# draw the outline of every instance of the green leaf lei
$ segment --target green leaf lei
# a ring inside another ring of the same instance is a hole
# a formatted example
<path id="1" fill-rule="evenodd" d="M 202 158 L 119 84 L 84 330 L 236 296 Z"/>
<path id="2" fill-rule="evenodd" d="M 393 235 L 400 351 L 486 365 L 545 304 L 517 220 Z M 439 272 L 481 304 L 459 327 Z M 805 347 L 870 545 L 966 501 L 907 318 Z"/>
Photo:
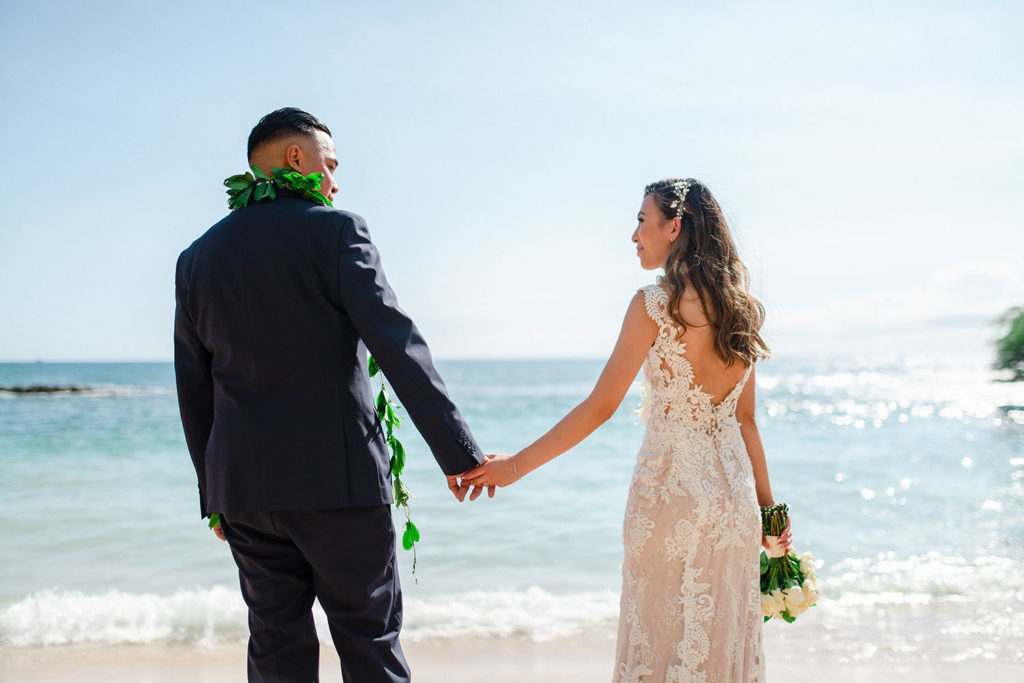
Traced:
<path id="1" fill-rule="evenodd" d="M 411 495 L 401 479 L 406 461 L 406 453 L 400 441 L 395 437 L 394 432 L 400 425 L 401 421 L 396 412 L 399 406 L 393 402 L 387 392 L 383 374 L 375 358 L 370 356 L 368 360 L 369 377 L 381 376 L 381 386 L 376 401 L 376 413 L 385 429 L 387 442 L 390 452 L 390 473 L 393 477 L 393 495 L 395 505 L 405 511 L 406 521 L 403 530 L 402 545 L 405 550 L 412 550 L 413 554 L 412 572 L 415 576 L 417 562 L 415 545 L 420 539 L 420 532 L 411 519 L 409 500 Z"/>
<path id="2" fill-rule="evenodd" d="M 327 206 L 333 206 L 332 202 L 319 191 L 324 175 L 318 171 L 305 176 L 289 168 L 272 168 L 270 177 L 253 164 L 250 172 L 231 176 L 224 180 L 229 198 L 228 202 L 229 208 L 233 210 L 244 207 L 252 203 L 276 200 L 278 190 L 289 190 L 298 194 L 303 198 Z"/>

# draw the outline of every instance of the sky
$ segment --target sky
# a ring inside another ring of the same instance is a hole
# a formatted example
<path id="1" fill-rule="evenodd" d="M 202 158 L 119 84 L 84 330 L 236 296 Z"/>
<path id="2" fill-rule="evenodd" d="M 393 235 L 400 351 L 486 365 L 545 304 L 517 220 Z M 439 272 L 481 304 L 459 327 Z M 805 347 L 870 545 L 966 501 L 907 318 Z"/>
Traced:
<path id="1" fill-rule="evenodd" d="M 989 354 L 997 316 L 1011 305 L 1024 305 L 1024 4 L 1017 2 L 476 2 L 0 2 L 0 142 L 8 157 L 0 172 L 0 360 L 169 360 L 172 354 L 173 274 L 176 255 L 228 211 L 222 179 L 245 169 L 246 136 L 263 113 L 294 105 L 318 115 L 332 130 L 341 161 L 337 205 L 365 217 L 400 303 L 418 324 L 438 358 L 601 358 L 610 353 L 631 295 L 656 275 L 639 267 L 630 239 L 645 184 L 666 176 L 703 179 L 723 206 L 767 317 L 765 332 L 775 355 Z"/>

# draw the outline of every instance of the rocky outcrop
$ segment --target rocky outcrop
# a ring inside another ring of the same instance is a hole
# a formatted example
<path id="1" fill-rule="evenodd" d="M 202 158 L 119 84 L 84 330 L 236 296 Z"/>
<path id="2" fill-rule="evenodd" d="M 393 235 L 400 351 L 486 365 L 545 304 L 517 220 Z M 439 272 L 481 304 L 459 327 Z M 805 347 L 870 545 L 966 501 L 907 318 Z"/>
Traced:
<path id="1" fill-rule="evenodd" d="M 33 385 L 29 386 L 0 386 L 0 392 L 5 392 L 17 394 L 40 394 L 63 393 L 77 393 L 91 390 L 91 387 L 87 386 L 63 385 L 65 386 L 51 385 Z"/>

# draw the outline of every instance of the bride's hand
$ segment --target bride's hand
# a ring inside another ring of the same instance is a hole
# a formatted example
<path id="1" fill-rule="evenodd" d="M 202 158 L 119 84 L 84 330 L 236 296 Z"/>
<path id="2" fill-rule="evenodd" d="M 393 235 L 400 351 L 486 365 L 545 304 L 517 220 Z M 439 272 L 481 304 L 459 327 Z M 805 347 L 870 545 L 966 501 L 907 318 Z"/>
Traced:
<path id="1" fill-rule="evenodd" d="M 475 486 L 488 487 L 492 496 L 494 487 L 505 487 L 517 481 L 519 477 L 514 461 L 515 455 L 486 454 L 484 463 L 462 475 L 462 482 Z"/>
<path id="2" fill-rule="evenodd" d="M 787 554 L 791 551 L 792 540 L 791 523 L 791 519 L 787 517 L 787 524 L 785 528 L 778 538 L 780 545 Z M 762 544 L 765 549 L 770 549 L 767 540 L 767 536 L 763 531 L 762 536 Z"/>
<path id="3" fill-rule="evenodd" d="M 787 553 L 788 554 L 792 549 L 791 519 L 787 517 L 787 523 L 785 528 L 780 536 L 780 542 Z"/>

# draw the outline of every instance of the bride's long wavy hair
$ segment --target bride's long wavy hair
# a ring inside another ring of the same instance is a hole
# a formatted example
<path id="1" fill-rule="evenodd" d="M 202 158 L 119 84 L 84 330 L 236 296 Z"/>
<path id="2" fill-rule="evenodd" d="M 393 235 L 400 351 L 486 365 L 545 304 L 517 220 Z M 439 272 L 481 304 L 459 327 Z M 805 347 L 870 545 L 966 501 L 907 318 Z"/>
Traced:
<path id="1" fill-rule="evenodd" d="M 708 188 L 698 180 L 671 178 L 649 184 L 644 191 L 644 196 L 652 195 L 664 219 L 681 218 L 681 232 L 671 248 L 665 264 L 665 278 L 671 287 L 668 311 L 674 321 L 685 331 L 688 325 L 680 313 L 680 305 L 688 278 L 698 293 L 706 316 L 715 331 L 714 347 L 718 356 L 730 366 L 739 361 L 750 364 L 771 354 L 760 333 L 765 317 L 764 307 L 749 291 L 749 272 L 740 259 L 722 210 Z"/>

